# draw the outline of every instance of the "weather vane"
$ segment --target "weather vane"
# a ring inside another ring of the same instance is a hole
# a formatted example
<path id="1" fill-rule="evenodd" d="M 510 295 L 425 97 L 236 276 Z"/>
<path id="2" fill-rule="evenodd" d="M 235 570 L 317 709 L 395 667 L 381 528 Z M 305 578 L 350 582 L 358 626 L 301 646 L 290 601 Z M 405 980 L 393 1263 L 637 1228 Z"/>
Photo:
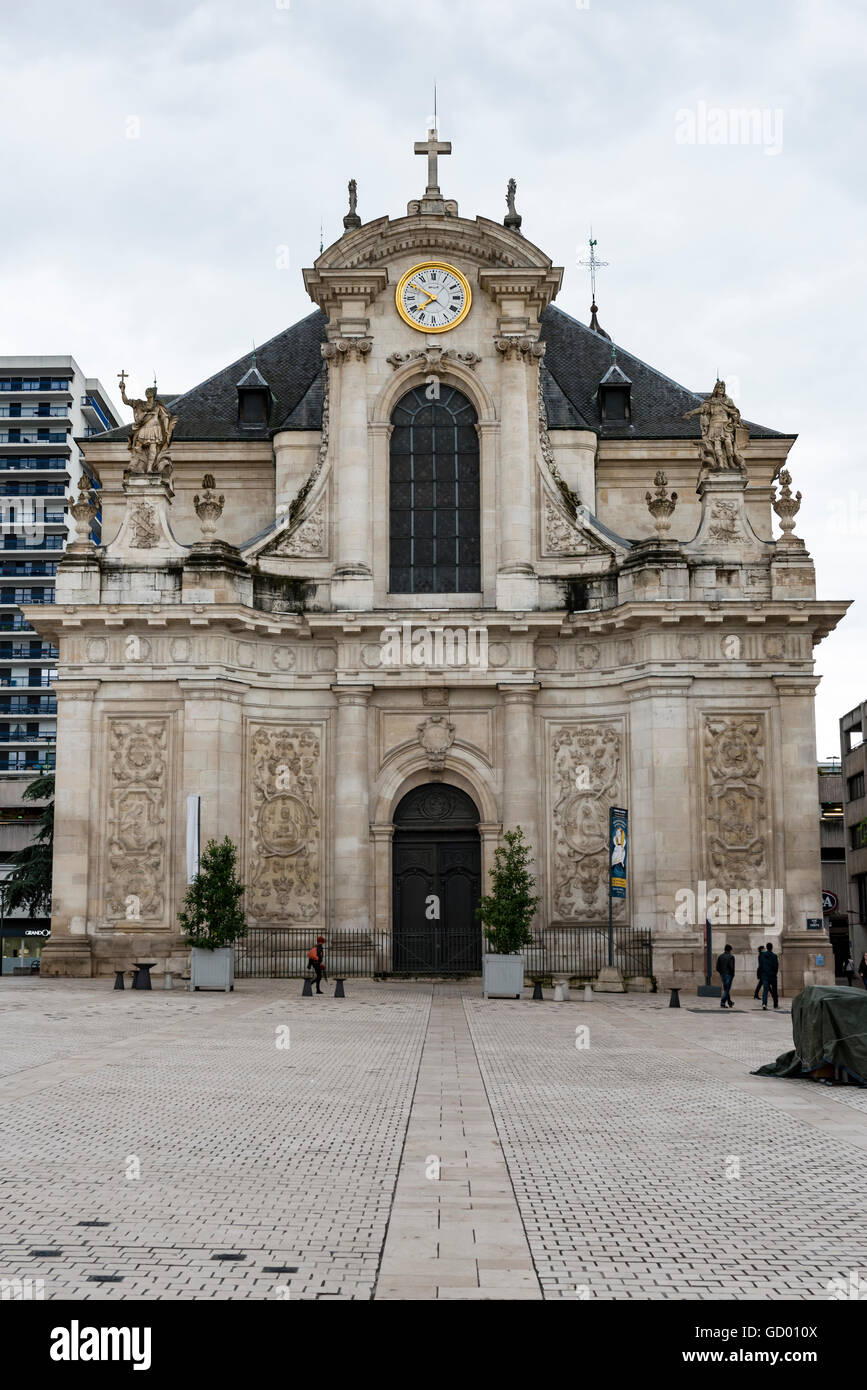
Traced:
<path id="1" fill-rule="evenodd" d="M 579 261 L 579 265 L 590 269 L 592 302 L 596 303 L 596 273 L 599 268 L 608 267 L 609 263 L 598 259 L 596 252 L 597 241 L 593 236 L 591 227 L 589 241 L 589 257 Z"/>

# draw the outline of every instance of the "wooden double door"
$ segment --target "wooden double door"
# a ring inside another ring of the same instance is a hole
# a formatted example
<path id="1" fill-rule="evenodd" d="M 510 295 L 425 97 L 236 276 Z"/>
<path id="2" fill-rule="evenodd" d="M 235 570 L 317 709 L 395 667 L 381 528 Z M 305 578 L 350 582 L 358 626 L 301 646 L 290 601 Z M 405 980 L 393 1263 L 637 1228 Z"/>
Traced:
<path id="1" fill-rule="evenodd" d="M 393 844 L 393 968 L 396 972 L 443 975 L 473 973 L 481 971 L 482 928 L 475 914 L 481 896 L 481 853 L 477 810 L 471 799 L 457 788 L 435 782 L 415 789 L 404 797 L 395 811 L 395 832 Z"/>

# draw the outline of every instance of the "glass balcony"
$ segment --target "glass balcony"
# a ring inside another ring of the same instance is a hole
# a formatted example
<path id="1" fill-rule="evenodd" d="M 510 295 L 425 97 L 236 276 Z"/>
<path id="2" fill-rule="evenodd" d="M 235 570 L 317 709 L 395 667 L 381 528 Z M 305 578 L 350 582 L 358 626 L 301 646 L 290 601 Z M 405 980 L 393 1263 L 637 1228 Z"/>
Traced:
<path id="1" fill-rule="evenodd" d="M 68 436 L 66 432 L 51 431 L 47 430 L 43 432 L 23 431 L 17 431 L 11 430 L 0 430 L 0 445 L 13 443 L 18 444 L 33 444 L 65 442 Z"/>
<path id="2" fill-rule="evenodd" d="M 35 377 L 28 377 L 12 376 L 0 378 L 0 392 L 21 391 L 56 391 L 60 390 L 69 392 L 71 378 Z"/>
<path id="3" fill-rule="evenodd" d="M 7 471 L 32 470 L 37 471 L 50 471 L 63 470 L 69 472 L 70 462 L 67 457 L 45 456 L 18 456 L 9 455 L 0 457 L 0 473 Z"/>
<path id="4" fill-rule="evenodd" d="M 55 731 L 33 733 L 11 729 L 7 731 L 0 729 L 0 742 L 13 742 L 17 743 L 26 742 L 32 743 L 37 742 L 46 743 L 55 741 L 56 735 Z"/>
<path id="5" fill-rule="evenodd" d="M 56 713 L 57 707 L 56 697 L 52 695 L 27 696 L 6 694 L 0 696 L 0 714 L 23 716 L 29 716 L 32 720 Z"/>
<path id="6" fill-rule="evenodd" d="M 50 418 L 67 418 L 69 413 L 67 407 L 60 405 L 52 405 L 47 409 L 38 409 L 35 404 L 27 403 L 18 407 L 14 404 L 0 404 L 0 418 L 8 418 L 12 419 L 23 418 L 29 419 Z"/>

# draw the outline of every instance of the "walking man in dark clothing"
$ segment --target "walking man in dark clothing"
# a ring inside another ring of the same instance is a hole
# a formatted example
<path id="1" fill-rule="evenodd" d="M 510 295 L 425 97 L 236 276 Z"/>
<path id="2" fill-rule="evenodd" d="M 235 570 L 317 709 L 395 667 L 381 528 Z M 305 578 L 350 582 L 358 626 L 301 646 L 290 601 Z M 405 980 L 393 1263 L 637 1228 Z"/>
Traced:
<path id="1" fill-rule="evenodd" d="M 318 935 L 316 944 L 308 953 L 308 967 L 315 971 L 315 975 L 316 993 L 321 994 L 321 981 L 324 973 L 323 954 L 323 949 L 325 941 L 324 937 Z"/>
<path id="2" fill-rule="evenodd" d="M 762 959 L 765 949 L 763 945 L 758 948 L 758 956 L 756 976 L 757 982 L 754 994 L 754 1000 L 758 1000 L 762 986 L 762 972 L 761 967 Z"/>
<path id="3" fill-rule="evenodd" d="M 772 997 L 774 1010 L 778 1008 L 778 1000 L 777 981 L 779 966 L 778 956 L 773 951 L 772 944 L 768 943 L 760 961 L 759 969 L 762 988 L 762 1008 L 767 1009 L 767 999 L 769 990 Z"/>
<path id="4" fill-rule="evenodd" d="M 727 1007 L 734 1008 L 733 1002 L 730 997 L 730 990 L 733 982 L 735 971 L 735 958 L 730 944 L 726 944 L 723 953 L 717 958 L 716 969 L 721 978 L 723 991 L 720 1005 L 721 1009 Z"/>

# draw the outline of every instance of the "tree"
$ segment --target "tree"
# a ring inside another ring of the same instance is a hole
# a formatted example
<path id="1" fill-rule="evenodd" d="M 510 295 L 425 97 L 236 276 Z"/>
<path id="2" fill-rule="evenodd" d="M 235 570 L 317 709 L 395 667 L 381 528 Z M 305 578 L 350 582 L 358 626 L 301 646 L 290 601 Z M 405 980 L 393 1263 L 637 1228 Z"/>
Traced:
<path id="1" fill-rule="evenodd" d="M 495 866 L 488 872 L 492 882 L 492 893 L 483 897 L 476 913 L 484 925 L 484 933 L 492 952 L 512 955 L 533 942 L 529 927 L 541 898 L 533 894 L 536 880 L 525 867 L 532 854 L 532 848 L 524 839 L 520 825 L 513 831 L 506 831 L 504 837 L 507 845 L 498 847 L 495 852 Z"/>
<path id="2" fill-rule="evenodd" d="M 230 946 L 247 935 L 248 930 L 241 900 L 246 887 L 236 878 L 237 846 L 227 837 L 221 842 L 209 840 L 201 857 L 199 872 L 188 886 L 184 905 L 178 915 L 188 946 L 209 950 Z"/>
<path id="3" fill-rule="evenodd" d="M 32 916 L 48 916 L 51 910 L 55 777 L 54 772 L 41 772 L 24 788 L 23 797 L 29 801 L 44 802 L 36 822 L 37 832 L 31 844 L 9 856 L 13 869 L 3 883 L 6 913 L 23 909 Z"/>

